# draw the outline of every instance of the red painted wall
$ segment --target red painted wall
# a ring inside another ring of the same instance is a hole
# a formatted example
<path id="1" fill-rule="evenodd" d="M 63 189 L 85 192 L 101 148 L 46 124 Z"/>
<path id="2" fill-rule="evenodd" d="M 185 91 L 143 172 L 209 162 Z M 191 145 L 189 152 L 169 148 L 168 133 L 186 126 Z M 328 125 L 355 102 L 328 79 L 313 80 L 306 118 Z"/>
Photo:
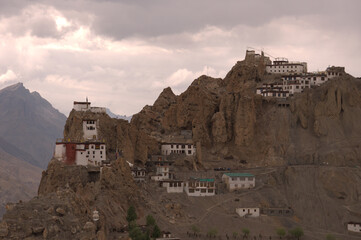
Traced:
<path id="1" fill-rule="evenodd" d="M 66 155 L 65 164 L 66 164 L 70 165 L 75 164 L 76 156 L 76 144 L 72 143 L 66 143 Z"/>

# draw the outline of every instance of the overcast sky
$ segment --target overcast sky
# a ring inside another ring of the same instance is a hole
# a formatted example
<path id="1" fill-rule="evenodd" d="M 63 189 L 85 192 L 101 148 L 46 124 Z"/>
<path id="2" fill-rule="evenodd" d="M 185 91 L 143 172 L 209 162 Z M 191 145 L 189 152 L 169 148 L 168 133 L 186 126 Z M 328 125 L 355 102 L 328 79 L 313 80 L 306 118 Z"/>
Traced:
<path id="1" fill-rule="evenodd" d="M 26 88 L 38 92 L 58 109 L 67 115 L 71 109 L 73 100 L 85 100 L 87 95 L 93 106 L 104 106 L 119 114 L 131 115 L 140 111 L 145 105 L 153 103 L 163 88 L 170 86 L 176 94 L 183 92 L 193 80 L 203 74 L 223 78 L 237 60 L 243 60 L 247 46 L 262 50 L 275 57 L 286 57 L 290 60 L 307 61 L 309 71 L 325 70 L 328 65 L 345 66 L 347 72 L 357 77 L 361 76 L 361 0 L 305 0 L 301 1 L 279 0 L 229 0 L 225 1 L 213 0 L 63 0 L 0 0 L 0 88 L 22 81 Z"/>

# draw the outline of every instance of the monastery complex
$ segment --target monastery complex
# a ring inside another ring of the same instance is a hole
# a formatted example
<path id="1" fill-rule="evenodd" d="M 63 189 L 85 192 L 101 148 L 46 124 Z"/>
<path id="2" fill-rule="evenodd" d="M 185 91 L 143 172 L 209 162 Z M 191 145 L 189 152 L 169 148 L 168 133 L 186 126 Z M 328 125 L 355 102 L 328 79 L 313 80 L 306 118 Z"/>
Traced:
<path id="1" fill-rule="evenodd" d="M 285 98 L 291 97 L 298 93 L 302 92 L 306 89 L 317 87 L 331 79 L 345 74 L 345 67 L 334 67 L 336 66 L 328 67 L 325 71 L 317 72 L 307 72 L 307 62 L 292 62 L 285 58 L 276 58 L 272 62 L 269 57 L 264 56 L 264 53 L 256 54 L 254 50 L 246 50 L 246 59 L 256 60 L 262 58 L 265 66 L 265 71 L 267 75 L 272 75 L 275 77 L 275 81 L 268 83 L 264 83 L 256 89 L 256 94 L 261 95 L 264 97 Z"/>

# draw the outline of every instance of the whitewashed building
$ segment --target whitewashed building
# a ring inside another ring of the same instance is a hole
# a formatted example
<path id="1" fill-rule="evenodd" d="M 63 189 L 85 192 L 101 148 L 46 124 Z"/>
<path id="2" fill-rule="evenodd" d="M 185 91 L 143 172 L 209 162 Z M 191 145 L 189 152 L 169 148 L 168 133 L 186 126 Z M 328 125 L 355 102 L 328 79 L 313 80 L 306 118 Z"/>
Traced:
<path id="1" fill-rule="evenodd" d="M 182 193 L 184 190 L 184 182 L 180 180 L 163 180 L 165 181 L 161 181 L 161 186 L 166 188 L 168 194 L 169 193 Z"/>
<path id="2" fill-rule="evenodd" d="M 216 188 L 214 179 L 206 178 L 202 179 L 194 178 L 190 178 L 190 180 L 189 181 L 185 183 L 184 189 L 187 195 L 190 196 L 202 197 L 205 196 L 214 196 Z"/>
<path id="3" fill-rule="evenodd" d="M 170 165 L 166 164 L 160 165 L 160 164 L 156 166 L 156 175 L 152 176 L 151 175 L 151 179 L 155 181 L 159 181 L 166 180 L 171 178 L 169 166 Z"/>
<path id="4" fill-rule="evenodd" d="M 188 143 L 163 143 L 161 147 L 161 151 L 163 155 L 180 154 L 184 154 L 188 156 L 191 155 L 195 155 L 196 153 L 196 149 L 195 145 Z"/>
<path id="5" fill-rule="evenodd" d="M 133 167 L 131 170 L 134 181 L 139 182 L 144 182 L 145 180 L 146 174 L 146 170 L 143 168 L 137 167 Z"/>
<path id="6" fill-rule="evenodd" d="M 54 154 L 54 158 L 65 163 L 69 165 L 84 165 L 101 166 L 106 159 L 106 147 L 105 143 L 101 142 L 73 142 L 57 141 L 56 144 Z"/>
<path id="7" fill-rule="evenodd" d="M 361 223 L 352 222 L 348 222 L 350 223 L 347 223 L 347 229 L 348 231 L 361 233 Z"/>
<path id="8" fill-rule="evenodd" d="M 94 113 L 106 113 L 106 108 L 102 107 L 91 107 L 91 103 L 90 101 L 89 103 L 87 98 L 85 102 L 82 102 L 74 101 L 73 105 L 73 109 L 76 111 L 90 111 Z"/>
<path id="9" fill-rule="evenodd" d="M 288 59 L 284 58 L 276 58 L 276 60 L 271 64 L 267 64 L 266 67 L 266 71 L 267 73 L 276 74 L 295 73 L 306 73 L 307 71 L 307 63 L 305 62 L 289 62 Z"/>
<path id="10" fill-rule="evenodd" d="M 237 214 L 241 217 L 259 217 L 260 215 L 260 208 L 237 208 L 236 210 Z"/>
<path id="11" fill-rule="evenodd" d="M 88 119 L 84 119 L 83 122 L 83 138 L 86 140 L 96 140 L 98 137 L 98 133 L 97 128 L 98 130 L 97 124 L 98 126 L 98 121 L 96 120 Z"/>
<path id="12" fill-rule="evenodd" d="M 228 190 L 231 191 L 237 190 L 240 189 L 245 189 L 254 188 L 255 186 L 255 177 L 253 174 L 245 173 L 224 173 L 222 177 L 222 181 L 226 184 Z"/>

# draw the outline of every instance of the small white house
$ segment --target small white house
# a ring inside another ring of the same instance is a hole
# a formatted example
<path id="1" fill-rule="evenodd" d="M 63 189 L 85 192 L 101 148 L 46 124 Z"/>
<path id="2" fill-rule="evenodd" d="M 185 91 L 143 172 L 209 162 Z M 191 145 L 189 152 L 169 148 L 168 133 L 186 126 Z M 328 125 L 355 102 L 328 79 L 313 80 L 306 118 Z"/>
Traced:
<path id="1" fill-rule="evenodd" d="M 106 108 L 102 107 L 91 107 L 91 103 L 87 101 L 89 100 L 87 99 L 86 98 L 86 102 L 80 102 L 74 101 L 73 108 L 76 111 L 90 111 L 94 113 L 106 113 Z"/>
<path id="2" fill-rule="evenodd" d="M 205 196 L 213 196 L 215 195 L 215 191 L 216 189 L 214 179 L 204 179 L 192 178 L 187 182 L 185 184 L 184 189 L 187 195 L 190 196 L 202 197 Z"/>
<path id="3" fill-rule="evenodd" d="M 184 182 L 180 180 L 166 180 L 161 182 L 161 186 L 166 188 L 167 189 L 167 193 L 182 193 L 184 189 Z"/>
<path id="4" fill-rule="evenodd" d="M 90 110 L 90 107 L 91 103 L 87 101 L 85 102 L 80 102 L 74 101 L 73 105 L 73 109 L 76 111 L 86 111 Z"/>
<path id="5" fill-rule="evenodd" d="M 260 215 L 260 208 L 237 208 L 236 210 L 237 214 L 241 217 L 259 217 Z"/>
<path id="6" fill-rule="evenodd" d="M 255 177 L 253 174 L 247 173 L 224 173 L 222 177 L 222 181 L 225 183 L 226 183 L 227 188 L 229 191 L 233 191 L 239 189 L 245 189 L 254 188 L 255 186 Z"/>
<path id="7" fill-rule="evenodd" d="M 65 163 L 69 165 L 84 165 L 101 166 L 106 159 L 106 147 L 105 143 L 101 142 L 86 142 L 82 143 L 76 142 L 68 142 L 60 141 L 56 143 L 54 154 L 54 158 Z"/>
<path id="8" fill-rule="evenodd" d="M 195 145 L 187 143 L 164 143 L 163 145 L 162 143 L 161 149 L 162 155 L 180 154 L 184 154 L 188 156 L 191 155 L 195 155 L 196 153 L 196 149 Z"/>
<path id="9" fill-rule="evenodd" d="M 133 178 L 136 182 L 144 182 L 145 180 L 146 174 L 146 170 L 143 168 L 137 167 L 133 167 L 131 170 Z"/>
<path id="10" fill-rule="evenodd" d="M 348 231 L 361 233 L 361 223 L 351 222 L 350 221 L 347 225 L 347 229 Z"/>
<path id="11" fill-rule="evenodd" d="M 98 122 L 97 120 L 93 120 L 87 119 L 89 120 L 83 120 L 83 138 L 86 140 L 92 140 L 90 139 L 96 140 L 98 136 L 97 132 L 97 128 Z"/>
<path id="12" fill-rule="evenodd" d="M 168 164 L 160 165 L 160 164 L 156 166 L 156 175 L 152 176 L 151 179 L 155 181 L 160 181 L 170 179 L 169 166 Z"/>

